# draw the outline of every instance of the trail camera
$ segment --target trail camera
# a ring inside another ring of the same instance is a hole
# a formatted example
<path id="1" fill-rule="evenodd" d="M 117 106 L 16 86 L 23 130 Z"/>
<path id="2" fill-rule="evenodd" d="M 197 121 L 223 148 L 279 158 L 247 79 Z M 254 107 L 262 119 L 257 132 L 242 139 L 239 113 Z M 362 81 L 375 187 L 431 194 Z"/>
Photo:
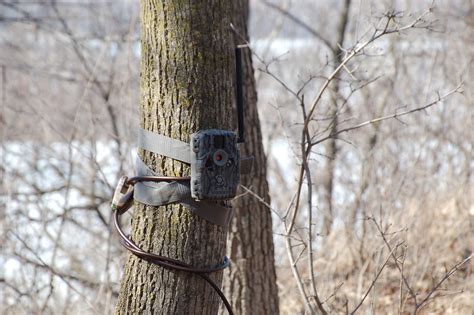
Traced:
<path id="1" fill-rule="evenodd" d="M 241 158 L 237 144 L 244 142 L 244 114 L 242 74 L 242 65 L 240 48 L 236 48 L 236 101 L 238 134 L 232 131 L 217 129 L 200 130 L 191 135 L 190 143 L 183 142 L 163 135 L 139 128 L 138 147 L 191 165 L 190 189 L 192 198 L 200 201 L 205 200 L 227 200 L 235 197 L 239 183 L 241 173 L 249 173 L 252 165 L 252 158 Z M 185 191 L 181 186 L 171 185 L 164 187 L 159 192 L 153 192 L 144 185 L 139 184 L 135 189 L 135 200 L 139 194 L 143 196 L 142 200 L 152 200 L 165 199 L 171 196 L 176 199 L 179 194 Z M 149 174 L 148 169 L 145 164 L 144 171 L 137 172 L 141 175 Z"/>
<path id="2" fill-rule="evenodd" d="M 199 131 L 191 135 L 191 194 L 193 198 L 200 200 L 223 200 L 235 197 L 240 178 L 240 155 L 237 144 L 237 137 L 235 133 L 231 131 L 213 129 Z"/>

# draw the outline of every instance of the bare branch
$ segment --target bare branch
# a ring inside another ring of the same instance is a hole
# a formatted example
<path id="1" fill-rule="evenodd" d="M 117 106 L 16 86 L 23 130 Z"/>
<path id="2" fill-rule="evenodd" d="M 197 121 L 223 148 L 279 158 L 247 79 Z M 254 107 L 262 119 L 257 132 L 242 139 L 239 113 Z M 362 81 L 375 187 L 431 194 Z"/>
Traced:
<path id="1" fill-rule="evenodd" d="M 416 112 L 425 110 L 439 103 L 447 98 L 452 94 L 460 92 L 464 83 L 460 83 L 458 86 L 443 95 L 438 95 L 437 99 L 423 106 L 419 107 L 409 110 L 377 118 L 367 121 L 361 123 L 354 126 L 349 127 L 339 130 L 333 134 L 331 134 L 316 141 L 310 144 L 313 146 L 318 144 L 330 138 L 333 138 L 340 134 L 357 129 L 389 119 L 396 119 L 403 116 L 411 114 Z"/>
<path id="2" fill-rule="evenodd" d="M 371 291 L 375 285 L 379 277 L 389 261 L 393 254 L 398 248 L 403 243 L 399 243 L 393 248 L 387 256 L 384 262 L 376 274 L 369 287 L 360 301 L 353 311 L 350 312 L 351 315 L 356 313 L 359 308 L 361 307 L 365 300 L 368 295 Z"/>
<path id="3" fill-rule="evenodd" d="M 328 48 L 332 50 L 333 46 L 329 40 L 328 40 L 317 31 L 302 20 L 298 17 L 291 13 L 287 10 L 284 9 L 280 6 L 276 4 L 269 1 L 263 0 L 265 1 L 262 1 L 265 5 L 273 9 L 274 9 L 283 15 L 287 17 L 296 24 L 301 27 L 307 31 L 313 36 L 319 40 Z"/>

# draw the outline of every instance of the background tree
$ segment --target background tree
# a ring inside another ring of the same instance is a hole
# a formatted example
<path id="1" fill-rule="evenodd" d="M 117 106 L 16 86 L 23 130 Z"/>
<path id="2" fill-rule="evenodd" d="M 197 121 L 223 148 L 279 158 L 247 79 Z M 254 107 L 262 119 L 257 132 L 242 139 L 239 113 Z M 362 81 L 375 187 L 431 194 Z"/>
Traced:
<path id="1" fill-rule="evenodd" d="M 268 190 L 266 157 L 264 153 L 257 106 L 257 96 L 252 59 L 251 48 L 242 48 L 243 69 L 244 73 L 245 127 L 246 134 L 245 142 L 241 147 L 243 156 L 255 156 L 252 173 L 241 177 L 241 185 L 245 187 L 240 191 L 242 196 L 233 203 L 235 210 L 235 215 L 231 222 L 228 238 L 228 246 L 229 256 L 232 262 L 231 266 L 225 271 L 224 282 L 225 293 L 229 298 L 236 314 L 277 314 L 279 309 L 274 258 L 271 211 L 267 205 L 271 204 Z M 244 0 L 232 1 L 233 9 L 233 24 L 236 30 L 234 36 L 236 45 L 247 45 L 249 40 L 248 34 L 249 0 Z"/>

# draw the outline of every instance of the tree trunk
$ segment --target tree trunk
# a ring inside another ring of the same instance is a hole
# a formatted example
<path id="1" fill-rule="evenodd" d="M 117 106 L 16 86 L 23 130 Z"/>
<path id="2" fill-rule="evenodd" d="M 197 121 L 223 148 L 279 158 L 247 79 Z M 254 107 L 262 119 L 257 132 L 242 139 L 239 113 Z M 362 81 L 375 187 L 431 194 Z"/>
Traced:
<path id="1" fill-rule="evenodd" d="M 225 291 L 236 314 L 279 314 L 278 293 L 274 261 L 274 254 L 271 211 L 255 197 L 247 193 L 245 196 L 237 199 L 233 204 L 236 211 L 229 230 L 228 243 L 232 265 L 225 271 L 224 285 Z M 250 49 L 244 49 L 242 53 L 244 69 L 244 85 L 246 140 L 241 148 L 243 156 L 252 154 L 255 158 L 252 174 L 241 177 L 241 184 L 249 188 L 269 204 L 270 202 L 268 184 L 266 178 L 266 159 L 263 149 L 259 118 L 257 108 L 257 95 Z M 234 8 L 233 23 L 239 35 L 235 36 L 237 44 L 246 44 L 243 38 L 248 39 L 247 24 L 249 9 L 248 0 L 232 1 Z"/>
<path id="2" fill-rule="evenodd" d="M 336 138 L 334 137 L 329 139 L 325 143 L 325 153 L 328 159 L 326 166 L 321 175 L 323 187 L 323 203 L 324 211 L 323 222 L 321 232 L 322 235 L 328 236 L 331 232 L 335 213 L 334 212 L 333 200 L 335 180 L 336 161 L 338 153 Z M 343 47 L 346 33 L 346 28 L 348 23 L 351 0 L 345 0 L 341 9 L 336 41 L 331 50 L 332 56 L 334 61 L 334 65 L 331 71 L 334 71 L 341 63 L 343 58 L 339 46 Z M 333 134 L 337 133 L 339 123 L 338 100 L 341 96 L 341 92 L 340 85 L 339 76 L 338 74 L 333 84 L 333 101 L 328 115 L 331 119 L 330 133 Z"/>
<path id="3" fill-rule="evenodd" d="M 140 83 L 141 127 L 188 143 L 190 134 L 200 129 L 218 128 L 231 130 L 234 113 L 232 106 L 234 99 L 233 84 L 234 46 L 230 30 L 231 2 L 225 0 L 203 1 L 163 1 L 141 0 L 141 79 Z M 132 239 L 144 250 L 177 259 L 197 267 L 211 266 L 221 262 L 225 254 L 226 238 L 226 229 L 204 220 L 179 205 L 154 207 L 136 203 L 132 223 Z M 216 314 L 221 301 L 213 289 L 197 275 L 165 269 L 129 255 L 121 285 L 116 314 Z M 171 176 L 189 176 L 189 166 L 142 150 L 140 154 L 145 163 L 160 174 Z M 210 275 L 218 283 L 222 282 L 221 272 Z"/>

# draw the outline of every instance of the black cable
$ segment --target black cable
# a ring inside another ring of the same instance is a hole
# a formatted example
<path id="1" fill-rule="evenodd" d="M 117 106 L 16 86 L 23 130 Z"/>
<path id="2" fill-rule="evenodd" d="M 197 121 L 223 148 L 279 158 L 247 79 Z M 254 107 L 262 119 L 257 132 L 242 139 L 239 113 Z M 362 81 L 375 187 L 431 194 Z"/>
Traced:
<path id="1" fill-rule="evenodd" d="M 121 245 L 138 257 L 147 261 L 165 268 L 197 274 L 211 285 L 223 302 L 229 314 L 234 315 L 230 304 L 222 291 L 216 283 L 209 277 L 209 273 L 220 271 L 228 267 L 230 263 L 229 259 L 225 256 L 222 263 L 215 267 L 203 268 L 197 268 L 178 260 L 162 256 L 144 251 L 133 242 L 123 231 L 120 224 L 120 216 L 128 210 L 132 206 L 133 200 L 133 189 L 127 192 L 122 198 L 120 203 L 115 210 L 114 219 L 115 227 L 121 239 L 120 241 Z M 132 186 L 139 181 L 152 181 L 156 182 L 163 181 L 180 181 L 189 180 L 189 177 L 175 177 L 141 176 L 139 177 L 132 177 L 126 181 L 127 187 Z"/>
<path id="2" fill-rule="evenodd" d="M 238 130 L 238 143 L 242 143 L 245 141 L 244 138 L 244 101 L 243 90 L 242 57 L 241 48 L 237 47 L 235 50 L 236 70 L 236 102 L 237 108 Z"/>

